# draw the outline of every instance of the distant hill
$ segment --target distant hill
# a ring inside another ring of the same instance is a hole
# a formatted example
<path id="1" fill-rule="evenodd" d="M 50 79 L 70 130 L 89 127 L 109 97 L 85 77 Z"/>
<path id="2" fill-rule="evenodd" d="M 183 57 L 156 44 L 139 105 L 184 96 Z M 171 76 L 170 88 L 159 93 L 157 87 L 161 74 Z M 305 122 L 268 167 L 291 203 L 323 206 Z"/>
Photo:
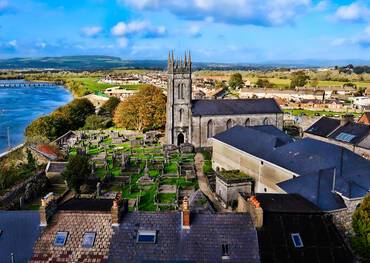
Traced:
<path id="1" fill-rule="evenodd" d="M 165 69 L 167 65 L 165 60 L 123 60 L 119 57 L 107 56 L 61 56 L 59 57 L 22 58 L 0 59 L 0 69 L 50 69 L 83 70 L 92 70 L 103 69 L 124 68 L 147 69 Z M 286 68 L 315 67 L 323 67 L 344 66 L 349 64 L 358 65 L 370 65 L 370 61 L 366 60 L 346 59 L 348 60 L 321 60 L 308 59 L 304 60 L 291 60 L 269 61 L 261 63 L 208 63 L 196 62 L 192 64 L 195 69 L 222 70 L 237 70 L 260 69 L 285 67 Z"/>

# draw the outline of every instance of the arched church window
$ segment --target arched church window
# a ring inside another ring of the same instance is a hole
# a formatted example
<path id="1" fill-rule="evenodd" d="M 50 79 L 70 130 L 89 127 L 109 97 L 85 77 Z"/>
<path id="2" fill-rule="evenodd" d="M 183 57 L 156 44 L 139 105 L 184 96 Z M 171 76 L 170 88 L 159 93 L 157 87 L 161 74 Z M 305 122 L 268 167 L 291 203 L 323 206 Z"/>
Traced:
<path id="1" fill-rule="evenodd" d="M 270 125 L 270 122 L 268 118 L 266 117 L 263 121 L 263 125 Z"/>
<path id="2" fill-rule="evenodd" d="M 181 99 L 181 91 L 182 93 L 181 89 L 182 91 L 181 84 L 178 84 L 178 90 L 177 91 L 178 95 L 178 99 Z"/>
<path id="3" fill-rule="evenodd" d="M 226 128 L 227 130 L 231 128 L 232 128 L 233 124 L 231 119 L 229 119 L 226 124 Z"/>
<path id="4" fill-rule="evenodd" d="M 182 82 L 181 87 L 181 99 L 184 99 L 184 86 L 185 86 Z"/>
<path id="5" fill-rule="evenodd" d="M 180 123 L 184 121 L 183 120 L 184 111 L 185 110 L 181 109 L 179 111 L 179 119 Z"/>
<path id="6" fill-rule="evenodd" d="M 207 124 L 207 138 L 212 138 L 214 134 L 213 133 L 213 125 L 214 127 L 213 122 L 212 120 L 209 120 Z"/>
<path id="7" fill-rule="evenodd" d="M 250 118 L 247 118 L 245 122 L 245 126 L 250 126 L 251 123 Z"/>

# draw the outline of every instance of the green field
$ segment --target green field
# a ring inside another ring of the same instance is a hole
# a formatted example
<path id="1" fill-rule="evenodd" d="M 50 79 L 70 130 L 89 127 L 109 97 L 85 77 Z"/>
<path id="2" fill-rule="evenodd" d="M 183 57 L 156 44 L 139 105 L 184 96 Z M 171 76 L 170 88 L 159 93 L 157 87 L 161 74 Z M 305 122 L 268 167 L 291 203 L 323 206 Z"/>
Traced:
<path id="1" fill-rule="evenodd" d="M 292 114 L 294 116 L 306 116 L 311 117 L 318 116 L 337 117 L 347 114 L 348 114 L 348 112 L 343 112 L 325 111 L 318 111 L 299 109 L 285 109 L 284 112 Z M 360 113 L 352 113 L 352 112 L 349 114 L 352 114 L 356 117 L 358 117 L 362 114 Z"/>

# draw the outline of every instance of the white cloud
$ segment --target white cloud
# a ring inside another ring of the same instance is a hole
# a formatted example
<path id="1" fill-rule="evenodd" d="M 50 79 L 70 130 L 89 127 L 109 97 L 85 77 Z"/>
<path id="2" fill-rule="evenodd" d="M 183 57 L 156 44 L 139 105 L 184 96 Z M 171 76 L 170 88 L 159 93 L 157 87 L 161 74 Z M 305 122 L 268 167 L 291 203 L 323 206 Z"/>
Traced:
<path id="1" fill-rule="evenodd" d="M 370 48 L 370 25 L 366 27 L 362 33 L 354 36 L 352 36 L 349 38 L 339 38 L 332 40 L 331 45 L 335 46 L 354 45 L 358 45 L 365 48 Z"/>
<path id="2" fill-rule="evenodd" d="M 203 34 L 201 34 L 201 29 L 199 25 L 193 24 L 189 26 L 188 31 L 188 35 L 191 37 L 195 37 L 193 38 L 199 37 Z"/>
<path id="3" fill-rule="evenodd" d="M 117 43 L 119 48 L 126 48 L 128 45 L 128 39 L 124 37 L 121 37 L 117 39 Z"/>
<path id="4" fill-rule="evenodd" d="M 314 10 L 319 11 L 317 12 L 322 12 L 328 9 L 330 5 L 330 1 L 328 0 L 323 0 L 319 2 L 318 2 L 314 8 Z"/>
<path id="5" fill-rule="evenodd" d="M 85 27 L 81 29 L 82 32 L 84 36 L 89 37 L 93 37 L 97 35 L 102 32 L 102 27 L 98 26 L 87 26 L 89 27 Z"/>
<path id="6" fill-rule="evenodd" d="M 17 47 L 17 40 L 12 40 L 8 42 L 8 44 L 9 46 L 14 48 Z"/>
<path id="7" fill-rule="evenodd" d="M 46 48 L 47 44 L 44 42 L 37 42 L 36 45 L 37 48 L 41 48 L 42 49 Z"/>
<path id="8" fill-rule="evenodd" d="M 250 24 L 266 26 L 273 26 L 291 23 L 298 16 L 307 12 L 312 6 L 312 0 L 237 0 L 233 1 L 227 0 L 190 0 L 184 1 L 160 0 L 117 0 L 121 3 L 126 4 L 134 8 L 142 10 L 167 10 L 182 18 L 193 20 L 206 20 L 210 18 L 216 22 L 222 22 L 234 24 Z"/>
<path id="9" fill-rule="evenodd" d="M 147 37 L 155 37 L 162 36 L 166 34 L 166 28 L 163 26 L 156 26 L 158 27 L 153 26 L 147 21 L 134 21 L 127 23 L 121 21 L 116 24 L 116 25 L 112 27 L 111 31 L 112 35 L 120 37 L 121 36 L 125 36 L 129 34 L 142 34 Z"/>
<path id="10" fill-rule="evenodd" d="M 358 22 L 365 21 L 370 19 L 370 9 L 359 2 L 355 2 L 351 4 L 344 6 L 340 6 L 337 10 L 335 14 L 335 16 L 338 20 L 352 22 Z"/>

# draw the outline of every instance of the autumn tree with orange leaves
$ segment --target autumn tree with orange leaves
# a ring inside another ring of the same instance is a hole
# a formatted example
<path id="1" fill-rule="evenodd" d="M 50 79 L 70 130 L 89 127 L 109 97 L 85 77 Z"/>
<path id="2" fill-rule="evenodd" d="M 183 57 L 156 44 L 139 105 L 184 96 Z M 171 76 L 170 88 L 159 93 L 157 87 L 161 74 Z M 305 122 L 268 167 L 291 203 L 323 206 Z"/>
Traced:
<path id="1" fill-rule="evenodd" d="M 140 131 L 161 128 L 165 126 L 166 118 L 166 98 L 161 89 L 152 85 L 145 85 L 135 94 L 127 98 L 118 105 L 115 112 L 113 120 L 116 126 L 121 128 L 137 130 Z"/>

